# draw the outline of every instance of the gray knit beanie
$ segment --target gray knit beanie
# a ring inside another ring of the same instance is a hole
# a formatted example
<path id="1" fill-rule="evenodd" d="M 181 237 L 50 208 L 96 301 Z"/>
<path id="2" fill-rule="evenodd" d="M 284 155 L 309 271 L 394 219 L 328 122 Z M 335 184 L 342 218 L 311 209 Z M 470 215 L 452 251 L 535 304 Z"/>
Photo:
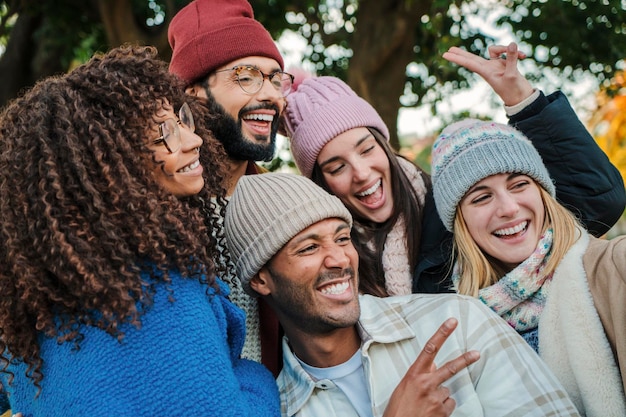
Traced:
<path id="1" fill-rule="evenodd" d="M 555 187 L 539 154 L 530 141 L 519 131 L 509 125 L 473 119 L 464 119 L 445 128 L 433 144 L 431 168 L 434 198 L 439 215 L 447 230 L 452 231 L 457 207 L 463 197 L 474 184 L 491 175 L 502 173 L 521 173 L 534 179 L 554 197 Z"/>
<path id="2" fill-rule="evenodd" d="M 245 175 L 239 181 L 227 207 L 225 218 L 225 232 L 229 251 L 236 268 L 236 272 L 245 290 L 251 295 L 258 295 L 249 285 L 250 279 L 293 237 L 311 225 L 328 218 L 340 218 L 352 225 L 352 218 L 348 210 L 338 198 L 330 194 L 304 176 L 284 173 L 268 173 L 256 175 Z"/>

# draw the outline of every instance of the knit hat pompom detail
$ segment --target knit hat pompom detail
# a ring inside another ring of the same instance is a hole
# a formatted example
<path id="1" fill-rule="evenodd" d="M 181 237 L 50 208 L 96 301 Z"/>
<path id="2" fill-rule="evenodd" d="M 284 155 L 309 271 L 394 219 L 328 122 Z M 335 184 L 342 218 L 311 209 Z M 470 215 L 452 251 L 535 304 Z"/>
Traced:
<path id="1" fill-rule="evenodd" d="M 452 231 L 457 207 L 464 196 L 471 187 L 483 179 L 492 175 L 503 173 L 518 173 L 530 176 L 554 197 L 555 187 L 539 154 L 532 144 L 521 132 L 510 126 L 494 122 L 471 119 L 466 119 L 452 124 L 443 130 L 433 144 L 431 167 L 434 199 L 438 213 L 448 231 Z"/>
<path id="2" fill-rule="evenodd" d="M 283 120 L 283 131 L 290 139 L 292 152 L 296 165 L 302 174 L 310 178 L 319 153 L 326 144 L 337 136 L 351 129 L 361 127 L 367 127 L 375 129 L 379 132 L 388 140 L 389 136 L 388 128 L 374 108 L 365 100 L 357 95 L 348 85 L 338 78 L 325 76 L 304 79 L 287 98 L 288 104 L 285 110 Z"/>
<path id="3" fill-rule="evenodd" d="M 173 18 L 168 28 L 168 39 L 173 52 L 170 64 L 170 71 L 188 83 L 193 82 L 213 72 L 221 66 L 237 59 L 252 56 L 261 56 L 276 60 L 282 69 L 284 65 L 282 56 L 268 31 L 254 17 L 252 7 L 247 0 L 195 0 L 179 11 Z"/>
<path id="4" fill-rule="evenodd" d="M 315 74 L 312 73 L 303 68 L 299 67 L 292 67 L 288 69 L 288 72 L 294 76 L 293 85 L 292 83 L 291 92 L 295 92 L 297 90 L 304 80 L 315 77 Z"/>
<path id="5" fill-rule="evenodd" d="M 224 224 L 227 243 L 232 259 L 236 267 L 236 272 L 245 290 L 251 295 L 258 295 L 249 287 L 250 280 L 289 240 L 308 227 L 320 221 L 330 218 L 341 218 L 352 227 L 352 218 L 348 210 L 338 198 L 330 194 L 307 178 L 300 175 L 281 173 L 268 173 L 257 175 L 246 175 L 239 180 L 235 190 L 227 206 Z"/>

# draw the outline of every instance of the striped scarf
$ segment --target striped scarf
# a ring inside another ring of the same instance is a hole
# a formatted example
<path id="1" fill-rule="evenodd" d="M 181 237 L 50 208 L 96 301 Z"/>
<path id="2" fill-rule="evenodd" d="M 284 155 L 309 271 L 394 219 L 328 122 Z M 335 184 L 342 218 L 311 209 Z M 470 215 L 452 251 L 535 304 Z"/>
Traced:
<path id="1" fill-rule="evenodd" d="M 543 272 L 550 255 L 553 233 L 552 229 L 548 229 L 545 234 L 541 237 L 535 250 L 528 258 L 494 284 L 488 287 L 479 290 L 479 299 L 504 319 L 519 332 L 537 328 L 540 316 L 543 310 L 551 281 L 552 274 L 546 275 Z M 458 282 L 459 276 L 455 269 L 453 281 Z"/>

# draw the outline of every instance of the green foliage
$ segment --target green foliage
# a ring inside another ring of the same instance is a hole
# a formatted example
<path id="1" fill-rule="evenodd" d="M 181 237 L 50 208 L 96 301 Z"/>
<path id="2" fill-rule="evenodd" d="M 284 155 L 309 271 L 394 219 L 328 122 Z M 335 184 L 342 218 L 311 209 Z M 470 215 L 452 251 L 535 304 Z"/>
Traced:
<path id="1" fill-rule="evenodd" d="M 619 0 L 509 0 L 496 22 L 499 27 L 510 27 L 519 43 L 526 44 L 524 50 L 530 49 L 535 60 L 540 63 L 539 72 L 543 67 L 554 68 L 563 79 L 573 79 L 578 70 L 587 71 L 602 80 L 607 79 L 615 72 L 615 65 L 626 53 L 626 3 Z M 412 0 L 424 4 L 427 12 L 415 18 L 419 20 L 414 49 L 414 62 L 407 67 L 407 85 L 409 89 L 402 98 L 402 105 L 409 107 L 425 104 L 433 105 L 452 91 L 469 88 L 473 76 L 442 59 L 441 54 L 452 46 L 460 46 L 484 56 L 489 45 L 494 43 L 492 36 L 474 22 L 476 17 L 488 17 L 495 2 L 460 0 L 451 1 L 433 0 Z M 353 0 L 251 0 L 257 18 L 265 24 L 276 38 L 286 29 L 296 31 L 308 41 L 305 58 L 314 64 L 319 75 L 334 75 L 346 80 L 352 51 L 349 46 L 356 30 L 370 30 L 359 26 L 359 7 L 368 7 L 369 2 Z M 541 77 L 538 72 L 528 75 L 530 79 Z"/>
<path id="2" fill-rule="evenodd" d="M 102 49 L 103 42 L 102 38 L 102 34 L 103 34 L 101 30 L 94 30 L 91 34 L 87 34 L 73 50 L 71 54 L 73 62 L 72 66 L 79 65 L 88 61 L 93 55 L 95 53 Z"/>
<path id="3" fill-rule="evenodd" d="M 46 62 L 53 60 L 59 60 L 61 68 L 69 68 L 72 62 L 76 59 L 76 55 L 81 53 L 81 44 L 91 49 L 82 54 L 86 55 L 94 50 L 106 49 L 106 41 L 104 30 L 98 18 L 97 10 L 90 7 L 86 8 L 83 0 L 66 0 L 56 2 L 45 1 L 34 3 L 27 3 L 32 6 L 26 9 L 26 13 L 42 17 L 42 23 L 34 34 L 34 38 L 42 52 L 41 61 Z"/>
<path id="4" fill-rule="evenodd" d="M 6 3 L 7 2 L 0 2 L 0 44 L 3 48 L 6 47 L 9 37 L 9 35 L 15 23 L 16 15 L 14 11 L 10 10 Z"/>
<path id="5" fill-rule="evenodd" d="M 526 0 L 516 1 L 509 14 L 501 18 L 499 23 L 508 24 L 512 27 L 517 38 L 531 45 L 534 58 L 546 66 L 567 69 L 560 74 L 567 76 L 572 73 L 569 69 L 581 69 L 592 74 L 601 81 L 609 81 L 615 71 L 615 64 L 626 56 L 626 3 L 619 0 L 564 0 L 539 2 Z"/>
<path id="6" fill-rule="evenodd" d="M 432 146 L 425 146 L 417 155 L 413 160 L 414 163 L 420 167 L 425 171 L 430 174 L 431 164 L 430 166 Z"/>
<path id="7" fill-rule="evenodd" d="M 318 75 L 334 75 L 346 80 L 349 62 L 352 52 L 350 48 L 350 43 L 356 20 L 356 13 L 358 9 L 358 0 L 337 1 L 333 0 L 310 1 L 274 0 L 249 0 L 255 12 L 255 17 L 265 25 L 276 40 L 284 30 L 289 30 L 299 33 L 307 42 L 306 59 L 313 64 Z"/>
<path id="8" fill-rule="evenodd" d="M 312 63 L 319 75 L 334 75 L 348 81 L 353 51 L 355 35 L 371 34 L 364 44 L 374 63 L 385 46 L 376 35 L 380 28 L 366 27 L 364 13 L 377 5 L 380 12 L 377 22 L 389 23 L 389 30 L 394 29 L 393 13 L 404 8 L 415 16 L 414 44 L 405 63 L 399 59 L 383 71 L 361 74 L 360 86 L 374 83 L 387 73 L 396 77 L 405 70 L 406 87 L 398 102 L 397 91 L 382 97 L 380 91 L 370 100 L 375 104 L 397 102 L 397 106 L 429 105 L 434 110 L 441 98 L 470 87 L 474 79 L 473 75 L 442 59 L 441 54 L 452 46 L 460 46 L 485 57 L 487 46 L 495 42 L 490 32 L 476 23 L 476 17 L 486 18 L 497 5 L 502 15 L 495 22 L 501 27 L 510 27 L 516 39 L 542 68 L 554 68 L 562 80 L 573 78 L 582 71 L 592 74 L 602 81 L 608 82 L 615 70 L 616 64 L 626 53 L 626 3 L 622 0 L 508 0 L 502 3 L 491 0 L 386 0 L 382 3 L 370 0 L 250 0 L 256 18 L 264 24 L 276 40 L 286 30 L 294 31 L 304 37 L 308 43 L 304 58 Z M 107 50 L 110 46 L 98 4 L 113 4 L 113 0 L 13 0 L 0 2 L 0 53 L 9 40 L 17 17 L 31 16 L 38 19 L 31 37 L 34 51 L 30 66 L 6 65 L 4 71 L 34 71 L 25 81 L 48 75 L 49 71 L 67 70 L 72 64 L 83 62 L 96 51 Z M 131 3 L 135 22 L 148 33 L 160 33 L 169 16 L 191 0 L 126 0 Z M 32 45 L 21 43 L 18 49 L 25 50 Z M 531 79 L 540 75 L 526 72 Z M 387 63 L 382 56 L 378 62 Z"/>

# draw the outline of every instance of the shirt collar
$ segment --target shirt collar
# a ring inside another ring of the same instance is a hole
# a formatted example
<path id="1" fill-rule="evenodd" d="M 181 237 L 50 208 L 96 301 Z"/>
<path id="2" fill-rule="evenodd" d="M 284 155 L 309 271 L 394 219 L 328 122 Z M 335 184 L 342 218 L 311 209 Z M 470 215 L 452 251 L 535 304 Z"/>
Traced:
<path id="1" fill-rule="evenodd" d="M 414 338 L 415 334 L 403 316 L 399 313 L 400 309 L 390 308 L 388 304 L 396 302 L 405 297 L 389 297 L 382 300 L 372 296 L 366 295 L 359 297 L 361 306 L 361 315 L 357 327 L 362 343 L 362 352 L 366 352 L 373 343 L 378 343 L 382 344 L 393 343 L 406 339 Z M 317 382 L 305 371 L 296 358 L 290 348 L 286 335 L 282 340 L 283 356 L 283 368 L 277 380 L 281 393 L 281 407 L 284 415 L 296 415 L 310 398 L 315 390 Z"/>

